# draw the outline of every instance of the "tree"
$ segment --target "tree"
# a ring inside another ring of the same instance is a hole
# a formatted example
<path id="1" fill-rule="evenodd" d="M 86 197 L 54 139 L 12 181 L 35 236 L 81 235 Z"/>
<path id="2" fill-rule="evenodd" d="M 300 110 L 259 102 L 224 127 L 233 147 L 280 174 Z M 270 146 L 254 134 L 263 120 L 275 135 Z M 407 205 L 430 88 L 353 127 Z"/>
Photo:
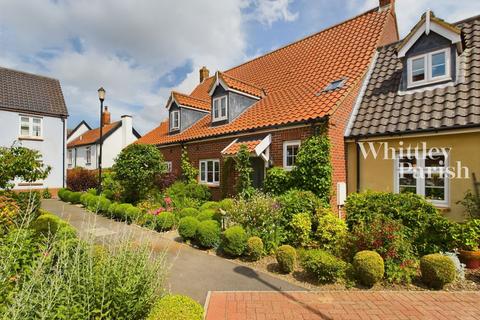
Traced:
<path id="1" fill-rule="evenodd" d="M 252 178 L 251 178 L 253 171 L 251 164 L 250 157 L 250 153 L 246 145 L 242 144 L 239 150 L 236 155 L 235 169 L 238 173 L 237 191 L 241 196 L 245 197 L 249 197 L 253 193 L 254 189 L 252 185 Z"/>
<path id="2" fill-rule="evenodd" d="M 181 163 L 181 170 L 182 180 L 183 180 L 188 183 L 193 183 L 197 182 L 198 173 L 198 169 L 195 168 L 191 163 L 189 159 L 187 151 L 185 147 L 182 148 Z"/>
<path id="3" fill-rule="evenodd" d="M 303 190 L 307 190 L 311 191 L 322 199 L 327 204 L 329 203 L 332 190 L 332 167 L 330 155 L 331 146 L 329 138 L 324 134 L 317 136 L 313 136 L 306 140 L 302 145 L 295 160 L 295 166 L 291 173 L 293 182 L 296 187 Z"/>
<path id="4" fill-rule="evenodd" d="M 147 193 L 150 189 L 155 187 L 154 184 L 156 177 L 166 171 L 166 164 L 161 153 L 156 147 L 151 145 L 132 144 L 122 150 L 117 158 L 113 167 L 114 176 L 124 190 L 124 197 L 126 201 L 133 202 L 137 201 Z"/>
<path id="5" fill-rule="evenodd" d="M 43 164 L 40 153 L 38 151 L 19 146 L 13 146 L 9 148 L 5 147 L 0 147 L 0 189 L 11 189 L 14 185 L 12 181 L 15 179 L 19 179 L 26 182 L 34 182 L 41 179 L 45 179 L 51 171 L 51 167 Z"/>

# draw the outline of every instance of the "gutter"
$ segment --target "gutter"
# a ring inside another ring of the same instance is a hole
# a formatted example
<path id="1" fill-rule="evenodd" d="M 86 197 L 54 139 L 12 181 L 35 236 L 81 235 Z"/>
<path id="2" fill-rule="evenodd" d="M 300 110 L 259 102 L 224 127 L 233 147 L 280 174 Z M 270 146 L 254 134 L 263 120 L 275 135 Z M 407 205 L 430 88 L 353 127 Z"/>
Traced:
<path id="1" fill-rule="evenodd" d="M 65 162 L 66 143 L 66 118 L 62 118 L 63 127 L 63 131 L 62 136 L 63 134 L 62 145 L 62 154 L 63 158 L 62 165 L 62 178 L 63 176 L 62 183 L 62 188 L 65 188 L 66 177 L 65 174 L 66 173 Z"/>

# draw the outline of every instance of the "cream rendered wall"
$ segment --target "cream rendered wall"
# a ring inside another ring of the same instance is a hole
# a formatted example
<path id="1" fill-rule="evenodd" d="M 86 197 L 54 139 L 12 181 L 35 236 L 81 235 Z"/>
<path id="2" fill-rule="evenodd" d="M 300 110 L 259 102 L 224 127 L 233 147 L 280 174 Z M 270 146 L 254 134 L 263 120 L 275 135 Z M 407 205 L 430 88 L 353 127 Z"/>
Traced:
<path id="1" fill-rule="evenodd" d="M 403 141 L 403 147 L 410 145 L 414 146 L 423 142 L 427 142 L 428 148 L 450 148 L 449 159 L 449 167 L 456 167 L 456 162 L 460 161 L 462 166 L 469 168 L 469 179 L 459 179 L 457 178 L 449 180 L 449 203 L 447 207 L 442 209 L 445 215 L 455 220 L 460 220 L 464 219 L 464 208 L 456 202 L 463 200 L 464 195 L 467 190 L 473 190 L 473 184 L 472 173 L 476 174 L 477 180 L 480 179 L 480 131 L 468 132 L 458 132 L 446 134 L 442 133 L 433 133 L 428 136 L 420 137 L 410 137 L 406 136 L 399 138 L 397 137 L 392 139 L 388 137 L 376 139 L 362 140 L 363 141 L 381 141 L 388 142 L 390 147 L 394 147 L 398 149 L 400 141 Z M 384 160 L 382 156 L 375 159 L 371 156 L 366 159 L 360 156 L 360 191 L 370 190 L 394 192 L 394 160 Z M 348 169 L 348 193 L 356 192 L 356 148 L 354 142 L 348 142 L 347 147 Z"/>

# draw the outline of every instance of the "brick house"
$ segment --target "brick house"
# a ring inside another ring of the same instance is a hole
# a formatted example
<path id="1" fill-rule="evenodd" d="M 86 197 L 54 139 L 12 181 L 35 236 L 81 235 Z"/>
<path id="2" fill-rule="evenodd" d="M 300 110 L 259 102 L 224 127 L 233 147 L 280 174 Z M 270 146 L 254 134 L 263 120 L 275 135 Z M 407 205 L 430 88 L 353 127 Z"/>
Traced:
<path id="1" fill-rule="evenodd" d="M 344 132 L 362 81 L 371 63 L 376 47 L 399 40 L 393 1 L 381 0 L 378 7 L 279 49 L 222 72 L 217 71 L 212 77 L 204 66 L 200 71 L 200 83 L 189 95 L 173 91 L 166 105 L 170 116 L 156 128 L 139 139 L 136 143 L 155 144 L 160 149 L 174 174 L 179 175 L 182 146 L 186 148 L 191 161 L 199 170 L 199 182 L 209 186 L 215 198 L 220 198 L 225 191 L 232 192 L 235 179 L 221 180 L 225 158 L 234 155 L 241 144 L 246 144 L 252 154 L 253 180 L 255 186 L 261 186 L 267 168 L 280 165 L 289 171 L 294 165 L 295 157 L 302 142 L 324 126 L 332 142 L 333 184 L 346 183 L 346 165 L 344 143 Z"/>

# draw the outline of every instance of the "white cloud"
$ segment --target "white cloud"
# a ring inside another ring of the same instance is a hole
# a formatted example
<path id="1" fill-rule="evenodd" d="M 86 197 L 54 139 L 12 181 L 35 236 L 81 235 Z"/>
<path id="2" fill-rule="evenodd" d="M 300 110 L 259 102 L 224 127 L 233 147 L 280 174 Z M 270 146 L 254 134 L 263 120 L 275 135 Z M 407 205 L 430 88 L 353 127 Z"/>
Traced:
<path id="1" fill-rule="evenodd" d="M 299 16 L 299 12 L 291 12 L 289 6 L 294 1 L 290 0 L 253 0 L 250 3 L 248 1 L 244 2 L 248 5 L 256 7 L 255 8 L 250 16 L 250 18 L 258 21 L 263 24 L 270 26 L 277 21 L 284 21 L 291 22 L 296 20 Z"/>

